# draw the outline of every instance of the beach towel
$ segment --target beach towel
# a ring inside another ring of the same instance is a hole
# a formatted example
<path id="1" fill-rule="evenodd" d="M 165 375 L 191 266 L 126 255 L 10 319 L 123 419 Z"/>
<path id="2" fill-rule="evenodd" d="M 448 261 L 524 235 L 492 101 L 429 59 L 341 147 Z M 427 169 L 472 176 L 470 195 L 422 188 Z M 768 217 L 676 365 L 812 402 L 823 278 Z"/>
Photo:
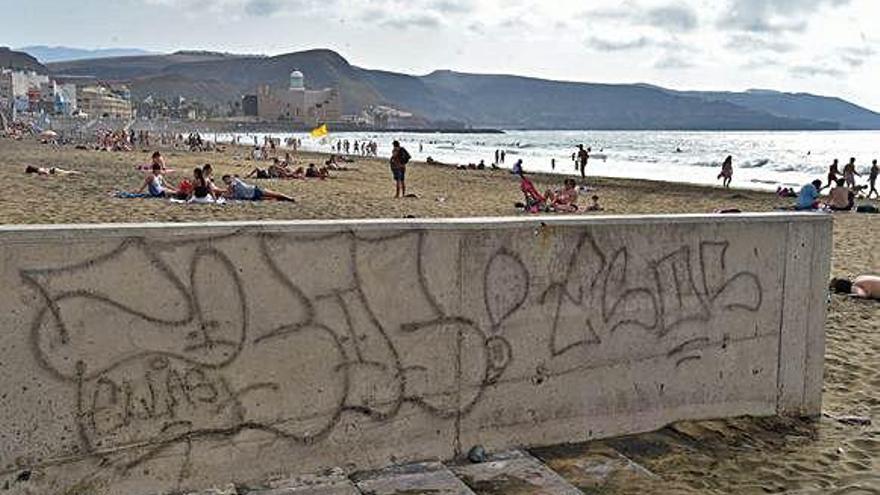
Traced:
<path id="1" fill-rule="evenodd" d="M 143 193 L 133 193 L 125 191 L 117 191 L 113 193 L 113 197 L 120 199 L 134 199 L 153 198 L 149 194 Z"/>

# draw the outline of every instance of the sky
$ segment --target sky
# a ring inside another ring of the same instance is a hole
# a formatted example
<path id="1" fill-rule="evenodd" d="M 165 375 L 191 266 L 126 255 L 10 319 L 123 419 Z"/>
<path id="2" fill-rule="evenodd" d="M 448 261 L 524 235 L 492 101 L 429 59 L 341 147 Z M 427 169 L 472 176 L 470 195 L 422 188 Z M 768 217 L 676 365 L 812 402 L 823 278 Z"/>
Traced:
<path id="1" fill-rule="evenodd" d="M 57 45 L 81 48 L 132 47 L 161 52 L 192 49 L 272 55 L 322 47 L 335 50 L 354 65 L 423 75 L 437 69 L 482 73 L 502 73 L 572 81 L 615 83 L 644 82 L 677 89 L 740 91 L 755 88 L 838 96 L 880 112 L 880 0 L 322 0 L 0 0 L 0 8 L 7 20 L 0 31 L 0 46 Z"/>

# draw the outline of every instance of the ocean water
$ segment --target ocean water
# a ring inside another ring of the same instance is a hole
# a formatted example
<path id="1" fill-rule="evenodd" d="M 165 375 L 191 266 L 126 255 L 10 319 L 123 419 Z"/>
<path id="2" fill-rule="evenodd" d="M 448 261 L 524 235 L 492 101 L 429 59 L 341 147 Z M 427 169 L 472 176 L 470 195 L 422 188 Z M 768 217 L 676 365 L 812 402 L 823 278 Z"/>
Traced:
<path id="1" fill-rule="evenodd" d="M 873 159 L 880 159 L 880 131 L 803 131 L 743 132 L 712 131 L 706 132 L 670 131 L 509 131 L 503 134 L 431 134 L 380 132 L 340 133 L 318 140 L 301 133 L 265 134 L 283 140 L 289 137 L 301 138 L 304 150 L 329 152 L 338 140 L 361 141 L 378 141 L 380 157 L 390 156 L 392 140 L 398 139 L 418 162 L 430 157 L 443 163 L 456 164 L 478 163 L 482 158 L 488 166 L 494 161 L 495 150 L 506 150 L 505 168 L 510 168 L 517 159 L 522 159 L 527 172 L 551 172 L 572 175 L 576 172 L 571 156 L 579 143 L 592 147 L 593 153 L 587 168 L 588 176 L 649 179 L 653 180 L 702 184 L 719 184 L 718 175 L 721 163 L 728 154 L 734 158 L 733 187 L 774 190 L 778 186 L 798 186 L 817 178 L 825 179 L 828 167 L 835 158 L 841 161 L 840 169 L 852 157 L 856 158 L 858 171 L 866 173 Z M 252 143 L 254 134 L 242 134 L 241 143 Z M 229 141 L 232 135 L 217 135 L 220 141 Z M 261 143 L 264 134 L 256 134 Z M 555 170 L 550 164 L 556 159 Z"/>

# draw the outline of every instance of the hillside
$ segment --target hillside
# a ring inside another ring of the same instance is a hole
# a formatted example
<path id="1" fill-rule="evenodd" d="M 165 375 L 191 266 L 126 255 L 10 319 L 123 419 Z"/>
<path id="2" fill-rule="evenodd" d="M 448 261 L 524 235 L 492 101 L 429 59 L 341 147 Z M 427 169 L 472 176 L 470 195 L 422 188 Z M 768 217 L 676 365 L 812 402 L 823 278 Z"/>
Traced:
<path id="1" fill-rule="evenodd" d="M 528 129 L 728 129 L 732 130 L 880 128 L 880 115 L 843 100 L 812 95 L 769 92 L 728 93 L 682 92 L 646 85 L 617 85 L 555 81 L 506 75 L 484 75 L 437 71 L 423 77 L 355 67 L 334 51 L 310 50 L 270 57 L 203 52 L 178 52 L 173 54 L 84 60 L 48 64 L 52 73 L 81 76 L 90 75 L 103 80 L 128 82 L 136 99 L 150 95 L 171 99 L 179 95 L 211 105 L 227 106 L 263 83 L 285 88 L 291 71 L 296 68 L 305 74 L 307 88 L 337 87 L 342 95 L 345 114 L 357 113 L 367 105 L 384 104 L 412 112 L 429 121 L 457 122 L 476 127 Z"/>
<path id="2" fill-rule="evenodd" d="M 9 68 L 34 71 L 41 74 L 45 74 L 49 72 L 47 68 L 32 56 L 22 52 L 14 51 L 7 47 L 0 47 L 0 68 Z"/>
<path id="3" fill-rule="evenodd" d="M 84 49 L 59 46 L 53 46 L 37 45 L 18 48 L 17 50 L 31 55 L 42 63 L 101 58 L 143 55 L 150 55 L 151 53 L 147 51 L 139 49 L 116 48 L 106 49 Z"/>

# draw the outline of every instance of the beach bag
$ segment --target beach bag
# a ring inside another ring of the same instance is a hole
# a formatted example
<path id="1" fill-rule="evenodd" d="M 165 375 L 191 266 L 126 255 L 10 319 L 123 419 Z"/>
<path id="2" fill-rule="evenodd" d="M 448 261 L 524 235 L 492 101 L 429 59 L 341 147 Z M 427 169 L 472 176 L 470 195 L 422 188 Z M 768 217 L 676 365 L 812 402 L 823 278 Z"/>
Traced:
<path id="1" fill-rule="evenodd" d="M 405 148 L 401 147 L 401 149 L 399 155 L 400 164 L 405 165 L 409 163 L 411 159 L 411 155 L 409 153 Z"/>
<path id="2" fill-rule="evenodd" d="M 856 210 L 859 213 L 863 213 L 876 214 L 880 213 L 880 211 L 877 207 L 870 204 L 862 204 L 864 205 L 859 205 Z"/>

